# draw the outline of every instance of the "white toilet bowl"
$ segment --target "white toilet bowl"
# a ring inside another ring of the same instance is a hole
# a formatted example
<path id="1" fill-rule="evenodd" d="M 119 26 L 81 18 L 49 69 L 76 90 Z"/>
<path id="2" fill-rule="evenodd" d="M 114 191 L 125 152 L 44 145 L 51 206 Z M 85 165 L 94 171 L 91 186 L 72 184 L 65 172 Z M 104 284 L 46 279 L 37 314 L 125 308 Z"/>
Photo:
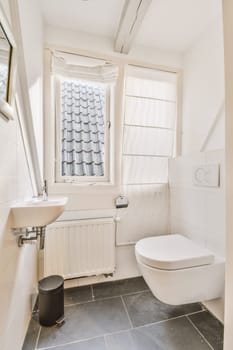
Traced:
<path id="1" fill-rule="evenodd" d="M 177 234 L 158 236 L 145 238 L 137 242 L 135 249 L 136 258 L 142 274 L 152 293 L 160 300 L 168 304 L 176 305 L 214 299 L 222 296 L 224 289 L 224 274 L 225 264 L 224 259 L 217 257 L 210 251 L 197 245 L 197 244 L 185 237 Z"/>

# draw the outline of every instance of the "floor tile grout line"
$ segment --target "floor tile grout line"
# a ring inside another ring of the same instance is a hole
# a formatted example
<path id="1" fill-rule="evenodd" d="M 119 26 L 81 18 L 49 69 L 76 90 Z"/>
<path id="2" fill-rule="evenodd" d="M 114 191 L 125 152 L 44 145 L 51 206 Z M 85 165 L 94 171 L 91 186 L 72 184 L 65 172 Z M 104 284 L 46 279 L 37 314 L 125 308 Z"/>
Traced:
<path id="1" fill-rule="evenodd" d="M 148 327 L 146 326 L 154 325 L 171 320 L 194 314 L 199 313 L 206 311 L 202 304 L 202 309 L 197 311 L 181 315 L 176 317 L 168 318 L 168 319 L 150 323 L 136 327 L 133 327 L 132 322 L 127 309 L 123 296 L 125 296 L 139 294 L 150 292 L 150 290 L 146 289 L 147 290 L 136 291 L 119 295 L 117 295 L 109 297 L 100 298 L 96 300 L 85 301 L 83 302 L 71 304 L 67 304 L 66 307 L 71 307 L 76 305 L 80 305 L 91 302 L 98 301 L 121 298 L 124 308 L 127 314 L 131 329 L 137 328 Z M 126 329 L 128 330 L 116 331 L 111 333 L 107 333 L 100 336 L 99 337 L 104 337 L 105 340 L 106 335 L 117 334 L 117 333 L 126 332 L 130 330 L 130 329 Z M 91 337 L 93 338 L 83 339 L 78 339 L 73 342 L 71 344 L 80 342 L 91 339 L 98 338 L 98 337 Z M 54 345 L 50 347 L 44 348 L 38 348 L 39 349 L 47 349 L 65 345 L 70 344 L 70 343 L 66 343 L 64 344 Z M 41 327 L 40 327 L 37 338 L 36 345 L 36 350 L 38 345 L 40 335 L 41 331 Z M 90 286 L 92 297 L 94 296 L 94 292 L 93 287 L 91 284 Z"/>
<path id="2" fill-rule="evenodd" d="M 133 328 L 136 329 L 137 329 L 150 326 L 159 324 L 164 323 L 168 321 L 170 321 L 178 319 L 187 316 L 185 315 L 178 315 L 180 316 L 173 317 L 163 320 L 153 322 L 145 324 L 146 325 L 137 326 Z"/>
<path id="3" fill-rule="evenodd" d="M 129 329 L 114 331 L 116 332 L 105 333 L 99 336 L 98 336 L 76 340 L 71 342 L 54 345 L 48 347 L 36 348 L 36 350 L 41 350 L 54 349 L 54 348 L 68 345 L 73 344 L 79 343 L 103 337 L 106 338 L 106 336 L 109 336 L 121 333 L 125 333 L 130 331 L 134 329 L 139 329 L 155 325 L 159 324 L 178 319 L 183 318 L 188 318 L 188 316 L 194 314 L 199 313 L 197 312 L 193 312 L 195 313 L 189 313 L 184 315 L 176 316 L 178 317 L 173 317 L 168 319 L 155 322 L 135 327 L 129 328 Z M 123 300 L 123 304 L 126 309 L 126 312 L 129 318 L 130 324 L 131 326 L 131 320 L 128 314 L 128 312 Z M 201 335 L 209 346 L 210 346 L 211 350 L 214 350 L 205 338 Z M 199 311 L 199 312 L 203 312 L 205 310 L 201 311 L 203 310 Z"/>
<path id="4" fill-rule="evenodd" d="M 73 344 L 76 344 L 88 341 L 95 339 L 102 338 L 105 336 L 103 335 L 99 335 L 101 336 L 96 336 L 94 337 L 81 339 L 72 341 L 72 342 L 63 343 L 49 346 L 45 347 L 38 348 L 35 350 L 47 350 L 56 348 Z"/>
<path id="5" fill-rule="evenodd" d="M 124 294 L 115 295 L 115 296 L 104 297 L 96 299 L 95 300 L 95 296 L 94 299 L 79 302 L 70 304 L 66 304 L 63 306 L 68 307 L 72 307 L 72 306 L 85 304 L 97 301 L 102 301 L 116 298 L 120 298 L 125 296 L 134 295 L 142 293 L 150 292 L 150 290 L 143 290 L 141 291 L 140 291 Z M 201 304 L 202 308 L 199 310 L 194 312 L 186 313 L 188 314 L 183 314 L 183 316 L 189 315 L 205 311 L 209 311 L 203 306 L 205 305 Z M 94 291 L 93 294 L 94 296 Z"/>
<path id="6" fill-rule="evenodd" d="M 107 336 L 105 337 L 115 335 L 117 334 L 126 333 L 134 329 L 135 328 L 130 328 L 126 329 L 113 332 L 103 334 L 105 335 L 103 336 Z"/>
<path id="7" fill-rule="evenodd" d="M 206 310 L 204 309 L 201 310 L 192 312 L 184 314 L 183 316 L 185 316 L 194 315 L 199 313 L 206 312 Z"/>
<path id="8" fill-rule="evenodd" d="M 66 304 L 63 306 L 68 307 L 78 305 L 80 305 L 88 303 L 95 301 L 109 300 L 110 299 L 117 298 L 123 296 L 133 295 L 142 293 L 149 292 L 149 290 L 141 290 L 143 291 L 131 292 L 133 293 L 120 294 L 113 296 L 98 298 L 96 300 L 95 296 L 94 299 L 78 302 L 70 304 Z"/>
<path id="9" fill-rule="evenodd" d="M 158 321 L 149 323 L 144 325 L 134 327 L 131 320 L 126 306 L 124 301 L 122 297 L 121 298 L 122 302 L 128 318 L 131 328 L 124 330 L 119 330 L 114 332 L 106 333 L 97 337 L 93 337 L 89 338 L 76 340 L 72 342 L 65 343 L 43 348 L 35 348 L 39 350 L 51 349 L 55 348 L 57 346 L 62 346 L 80 342 L 98 338 L 100 337 L 104 337 L 110 335 L 118 334 L 119 333 L 123 333 L 129 331 L 133 329 L 138 329 L 163 323 L 167 322 L 168 321 L 174 320 L 191 315 L 203 312 L 206 310 L 202 310 L 191 313 L 186 313 L 188 314 L 181 315 L 163 320 Z M 39 339 L 39 334 L 38 336 L 38 341 Z M 41 332 L 41 327 L 40 330 Z"/>
<path id="10" fill-rule="evenodd" d="M 118 295 L 120 296 L 105 297 L 107 298 L 100 299 L 96 299 L 90 300 L 83 302 L 71 304 L 66 304 L 65 307 L 71 307 L 77 305 L 81 305 L 95 302 L 100 301 L 109 300 L 117 298 L 119 298 L 122 296 Z"/>
<path id="11" fill-rule="evenodd" d="M 122 295 L 121 297 L 121 301 L 122 299 L 123 306 L 127 315 L 131 328 L 132 330 L 134 328 L 130 317 L 129 314 L 129 313 L 124 300 Z"/>
<path id="12" fill-rule="evenodd" d="M 66 304 L 65 302 L 64 307 L 66 307 L 64 308 L 73 306 L 77 305 L 81 305 L 95 301 L 94 299 L 91 299 L 89 300 L 78 302 Z"/>
<path id="13" fill-rule="evenodd" d="M 145 327 L 159 324 L 169 321 L 175 320 L 183 317 L 187 317 L 187 316 L 203 312 L 201 309 L 200 311 L 192 312 L 194 313 L 189 313 L 173 317 L 172 317 L 162 320 L 149 323 L 148 323 L 144 325 L 134 327 L 134 329 L 137 329 Z"/>
<path id="14" fill-rule="evenodd" d="M 190 316 L 186 316 L 186 317 L 190 323 L 196 331 L 202 338 L 207 344 L 210 348 L 211 350 L 215 350 L 214 349 L 212 346 L 201 332 L 197 327 L 192 321 L 189 317 Z"/>
<path id="15" fill-rule="evenodd" d="M 35 350 L 36 350 L 38 345 L 39 339 L 41 332 L 42 327 L 40 326 L 36 340 L 35 346 Z"/>
<path id="16" fill-rule="evenodd" d="M 138 294 L 147 292 L 151 292 L 150 291 L 149 289 L 143 289 L 145 290 L 136 291 L 128 293 L 120 294 L 120 296 L 125 296 Z"/>

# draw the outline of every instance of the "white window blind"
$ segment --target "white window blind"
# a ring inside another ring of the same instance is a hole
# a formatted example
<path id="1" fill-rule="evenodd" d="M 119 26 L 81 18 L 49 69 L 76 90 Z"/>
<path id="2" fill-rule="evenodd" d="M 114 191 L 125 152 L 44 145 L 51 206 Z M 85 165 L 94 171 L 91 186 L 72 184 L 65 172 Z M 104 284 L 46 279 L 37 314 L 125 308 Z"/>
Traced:
<path id="1" fill-rule="evenodd" d="M 126 80 L 125 101 L 124 136 L 123 145 L 123 185 L 142 185 L 167 183 L 168 177 L 168 159 L 174 155 L 176 119 L 176 91 L 177 87 L 176 78 L 176 74 L 172 73 L 136 67 L 129 67 Z"/>

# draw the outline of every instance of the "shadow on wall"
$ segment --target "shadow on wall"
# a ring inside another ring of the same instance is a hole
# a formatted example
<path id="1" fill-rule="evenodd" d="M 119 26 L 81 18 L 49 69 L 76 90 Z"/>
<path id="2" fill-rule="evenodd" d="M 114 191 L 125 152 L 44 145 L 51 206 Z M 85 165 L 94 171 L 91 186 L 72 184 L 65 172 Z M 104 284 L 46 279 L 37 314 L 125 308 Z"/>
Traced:
<path id="1" fill-rule="evenodd" d="M 31 298 L 31 286 L 35 284 L 36 254 L 36 246 L 29 245 L 28 247 L 18 248 L 16 239 L 11 230 L 12 218 L 10 212 L 10 208 L 6 208 L 6 206 L 2 206 L 0 209 L 1 217 L 5 218 L 2 223 L 1 227 L 0 246 L 0 311 L 1 309 L 0 326 L 1 331 L 0 340 L 0 347 L 3 349 L 16 349 L 22 341 L 22 336 L 26 331 L 26 327 L 31 310 L 30 300 Z M 17 324 L 17 331 L 14 331 L 14 335 L 12 338 L 12 331 Z M 30 266 L 28 265 L 28 261 L 30 261 Z"/>

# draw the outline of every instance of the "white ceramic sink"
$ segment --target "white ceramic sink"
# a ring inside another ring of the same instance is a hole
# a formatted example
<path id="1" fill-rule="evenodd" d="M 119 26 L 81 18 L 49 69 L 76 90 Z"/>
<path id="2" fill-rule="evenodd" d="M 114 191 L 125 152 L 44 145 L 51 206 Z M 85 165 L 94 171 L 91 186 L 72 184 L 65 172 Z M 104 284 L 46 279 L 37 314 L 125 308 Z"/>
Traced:
<path id="1" fill-rule="evenodd" d="M 53 222 L 61 215 L 64 210 L 65 206 L 67 202 L 67 197 L 48 197 L 47 201 L 39 198 L 37 198 L 20 202 L 17 202 L 11 206 L 11 210 L 13 218 L 13 227 L 17 228 L 24 227 L 38 227 L 45 226 Z"/>

